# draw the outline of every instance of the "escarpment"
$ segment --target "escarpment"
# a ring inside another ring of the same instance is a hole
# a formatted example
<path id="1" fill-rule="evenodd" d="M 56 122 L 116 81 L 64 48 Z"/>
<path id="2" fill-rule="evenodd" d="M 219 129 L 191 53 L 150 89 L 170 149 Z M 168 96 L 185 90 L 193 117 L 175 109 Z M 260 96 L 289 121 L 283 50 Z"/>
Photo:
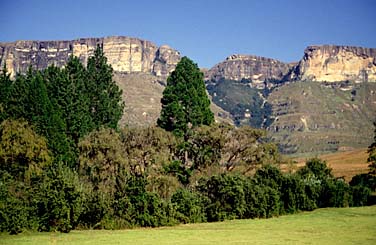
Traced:
<path id="1" fill-rule="evenodd" d="M 166 45 L 159 47 L 152 42 L 135 38 L 120 36 L 112 36 L 114 37 L 96 38 L 84 38 L 68 41 L 17 41 L 9 43 L 0 43 L 0 64 L 3 68 L 5 64 L 12 77 L 18 73 L 25 73 L 30 66 L 36 69 L 44 69 L 51 65 L 61 67 L 65 65 L 71 55 L 77 56 L 85 65 L 89 57 L 92 56 L 94 51 L 98 45 L 102 46 L 109 63 L 116 72 L 129 73 L 136 73 L 138 72 L 149 73 L 165 79 L 174 68 L 180 59 L 180 53 Z"/>

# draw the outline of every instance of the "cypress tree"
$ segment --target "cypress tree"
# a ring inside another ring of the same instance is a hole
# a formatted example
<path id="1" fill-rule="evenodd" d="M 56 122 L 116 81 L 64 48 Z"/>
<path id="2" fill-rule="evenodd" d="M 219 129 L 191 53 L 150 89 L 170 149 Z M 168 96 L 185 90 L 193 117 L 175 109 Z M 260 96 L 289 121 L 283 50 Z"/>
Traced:
<path id="1" fill-rule="evenodd" d="M 113 71 L 112 67 L 107 62 L 107 58 L 104 56 L 103 49 L 98 45 L 94 53 L 94 56 L 89 58 L 87 66 L 88 78 L 87 76 L 88 81 L 87 88 L 90 91 L 91 111 L 93 122 L 96 128 L 103 126 L 112 128 L 116 128 L 123 112 L 124 104 L 121 97 L 122 92 L 117 85 L 112 79 Z"/>
<path id="2" fill-rule="evenodd" d="M 203 79 L 203 74 L 195 63 L 187 57 L 183 57 L 167 80 L 167 85 L 163 93 L 163 98 L 161 99 L 162 109 L 160 116 L 157 122 L 158 126 L 168 131 L 172 131 L 176 136 L 185 136 L 190 127 L 196 127 L 200 125 L 210 125 L 214 120 L 214 116 L 210 109 L 210 101 L 207 95 L 205 85 Z"/>

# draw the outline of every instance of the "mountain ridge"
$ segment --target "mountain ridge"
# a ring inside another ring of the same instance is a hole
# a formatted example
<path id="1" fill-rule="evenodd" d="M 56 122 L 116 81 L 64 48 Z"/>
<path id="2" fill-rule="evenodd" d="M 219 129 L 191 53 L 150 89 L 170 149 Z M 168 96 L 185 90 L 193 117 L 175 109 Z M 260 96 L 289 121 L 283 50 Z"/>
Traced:
<path id="1" fill-rule="evenodd" d="M 110 37 L 92 38 L 80 38 L 72 40 L 35 41 L 29 40 L 23 40 L 7 43 L 4 42 L 0 43 L 0 64 L 3 68 L 5 64 L 12 77 L 19 73 L 25 73 L 30 65 L 37 69 L 45 69 L 48 65 L 64 66 L 71 55 L 77 56 L 85 65 L 88 59 L 93 53 L 97 45 L 102 46 L 108 61 L 112 66 L 114 71 L 127 73 L 142 72 L 149 73 L 165 79 L 168 75 L 175 67 L 181 57 L 179 52 L 166 45 L 157 46 L 150 41 L 144 40 L 137 38 L 122 36 L 108 36 Z"/>
<path id="2" fill-rule="evenodd" d="M 302 60 L 287 63 L 274 59 L 255 55 L 233 54 L 209 69 L 203 69 L 208 91 L 211 96 L 217 120 L 231 122 L 230 118 L 236 125 L 250 125 L 266 129 L 270 138 L 279 145 L 282 152 L 290 154 L 331 151 L 364 147 L 372 140 L 372 122 L 376 116 L 376 49 L 352 46 L 326 45 L 314 45 L 306 47 Z M 75 55 L 85 64 L 97 45 L 102 45 L 109 64 L 114 68 L 114 78 L 123 90 L 126 106 L 122 121 L 123 125 L 135 126 L 155 124 L 160 111 L 160 100 L 167 76 L 173 71 L 181 56 L 178 51 L 166 45 L 158 46 L 149 41 L 131 37 L 117 36 L 99 38 L 83 38 L 61 41 L 17 41 L 8 43 L 0 42 L 0 62 L 1 68 L 6 64 L 13 77 L 18 72 L 24 73 L 30 65 L 37 69 L 44 69 L 49 65 L 64 66 L 70 55 Z"/>

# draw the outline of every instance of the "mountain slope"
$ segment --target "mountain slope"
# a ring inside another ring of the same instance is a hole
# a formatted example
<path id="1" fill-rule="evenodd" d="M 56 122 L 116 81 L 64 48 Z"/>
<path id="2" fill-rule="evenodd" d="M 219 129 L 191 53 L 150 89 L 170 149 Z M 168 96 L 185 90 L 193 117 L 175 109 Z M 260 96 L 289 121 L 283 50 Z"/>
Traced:
<path id="1" fill-rule="evenodd" d="M 345 84 L 335 86 L 317 82 L 297 82 L 282 86 L 274 90 L 267 99 L 272 106 L 274 121 L 268 128 L 269 134 L 273 141 L 279 144 L 280 148 L 283 153 L 304 153 L 334 151 L 366 147 L 372 142 L 373 134 L 373 127 L 372 123 L 375 119 L 376 115 L 376 83 Z"/>

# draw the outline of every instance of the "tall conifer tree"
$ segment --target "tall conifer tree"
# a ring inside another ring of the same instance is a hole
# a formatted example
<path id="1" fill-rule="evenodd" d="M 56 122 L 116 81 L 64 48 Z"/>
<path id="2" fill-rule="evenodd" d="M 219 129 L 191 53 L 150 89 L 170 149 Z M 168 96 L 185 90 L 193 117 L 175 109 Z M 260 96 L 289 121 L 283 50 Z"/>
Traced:
<path id="1" fill-rule="evenodd" d="M 162 105 L 162 109 L 160 117 L 157 122 L 160 127 L 168 131 L 172 131 L 176 136 L 184 136 L 190 127 L 195 127 L 201 125 L 210 125 L 214 120 L 214 116 L 210 109 L 210 101 L 208 97 L 203 79 L 203 74 L 195 63 L 187 57 L 183 57 L 169 77 L 168 76 L 167 85 L 163 93 L 163 97 L 161 101 Z"/>
<path id="2" fill-rule="evenodd" d="M 89 58 L 87 66 L 88 78 L 87 76 L 88 81 L 87 88 L 90 92 L 91 110 L 94 125 L 97 128 L 104 126 L 112 128 L 116 128 L 118 122 L 122 116 L 124 105 L 121 98 L 122 92 L 117 85 L 112 79 L 113 71 L 112 67 L 107 62 L 107 58 L 104 56 L 103 49 L 98 45 L 93 57 Z"/>

